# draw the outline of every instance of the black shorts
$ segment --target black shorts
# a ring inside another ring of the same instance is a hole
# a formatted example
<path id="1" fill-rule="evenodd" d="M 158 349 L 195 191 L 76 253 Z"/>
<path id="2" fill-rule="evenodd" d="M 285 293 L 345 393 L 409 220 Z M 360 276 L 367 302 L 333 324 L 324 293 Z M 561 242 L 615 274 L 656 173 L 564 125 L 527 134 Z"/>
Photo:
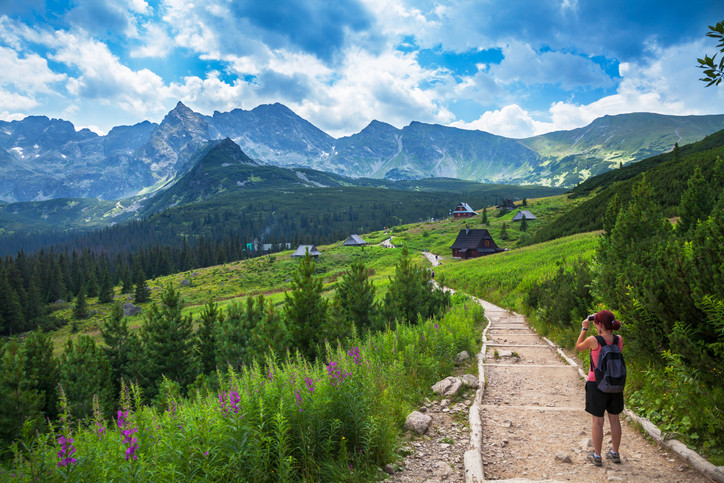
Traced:
<path id="1" fill-rule="evenodd" d="M 594 381 L 586 381 L 586 404 L 585 411 L 596 417 L 604 417 L 605 410 L 610 414 L 616 415 L 621 413 L 624 408 L 624 402 L 623 393 L 605 393 L 599 390 Z"/>

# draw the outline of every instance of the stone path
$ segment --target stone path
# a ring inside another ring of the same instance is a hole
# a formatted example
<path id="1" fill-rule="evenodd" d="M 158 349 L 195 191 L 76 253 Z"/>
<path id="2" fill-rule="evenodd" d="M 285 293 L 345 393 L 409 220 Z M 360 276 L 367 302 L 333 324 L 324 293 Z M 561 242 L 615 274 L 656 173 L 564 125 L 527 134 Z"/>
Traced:
<path id="1" fill-rule="evenodd" d="M 584 410 L 584 383 L 579 376 L 577 367 L 567 364 L 555 350 L 530 329 L 523 317 L 482 300 L 486 315 L 490 321 L 484 368 L 487 385 L 483 398 L 482 411 L 483 431 L 482 458 L 486 480 L 525 479 L 535 481 L 551 481 L 706 482 L 711 481 L 693 469 L 669 450 L 650 443 L 629 424 L 624 423 L 621 450 L 623 462 L 618 465 L 604 459 L 604 467 L 596 468 L 585 459 L 591 450 L 591 417 Z M 607 419 L 605 424 L 604 450 L 610 449 L 610 434 Z"/>
<path id="2" fill-rule="evenodd" d="M 591 449 L 591 417 L 584 410 L 584 382 L 579 375 L 581 364 L 574 366 L 567 363 L 554 347 L 531 330 L 523 316 L 478 299 L 491 323 L 486 335 L 485 357 L 482 372 L 487 382 L 481 401 L 466 399 L 463 404 L 480 415 L 482 420 L 482 443 L 473 445 L 472 438 L 465 448 L 465 434 L 460 426 L 450 426 L 450 414 L 442 413 L 442 406 L 426 404 L 426 408 L 433 417 L 432 432 L 416 441 L 410 448 L 401 471 L 392 476 L 392 481 L 435 483 L 445 481 L 460 481 L 473 482 L 475 471 L 467 471 L 467 453 L 465 457 L 465 470 L 460 470 L 461 456 L 474 447 L 480 447 L 485 480 L 516 482 L 547 481 L 706 482 L 713 481 L 694 469 L 683 459 L 668 449 L 646 439 L 639 430 L 624 420 L 621 452 L 623 461 L 619 466 L 605 459 L 603 467 L 595 467 L 585 459 Z M 610 448 L 610 432 L 607 420 L 604 427 L 604 449 Z M 436 267 L 442 258 L 428 252 L 422 253 Z M 472 419 L 466 431 L 469 436 Z"/>

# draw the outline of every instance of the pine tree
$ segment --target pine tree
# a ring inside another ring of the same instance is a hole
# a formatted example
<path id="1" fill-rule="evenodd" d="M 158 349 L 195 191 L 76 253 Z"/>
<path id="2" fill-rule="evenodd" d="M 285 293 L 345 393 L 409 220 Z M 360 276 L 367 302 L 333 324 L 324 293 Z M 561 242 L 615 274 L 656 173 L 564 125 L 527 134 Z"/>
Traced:
<path id="1" fill-rule="evenodd" d="M 689 179 L 687 183 L 687 188 L 682 195 L 679 210 L 680 217 L 677 226 L 677 233 L 685 233 L 695 227 L 698 221 L 706 219 L 711 211 L 714 199 L 709 191 L 709 187 L 707 182 L 702 174 L 700 167 L 696 166 L 693 174 Z"/>
<path id="2" fill-rule="evenodd" d="M 521 222 L 520 229 L 522 232 L 526 232 L 527 230 L 527 218 L 524 216 L 523 215 Z"/>
<path id="3" fill-rule="evenodd" d="M 111 369 L 108 361 L 101 350 L 96 345 L 92 337 L 85 335 L 79 335 L 76 340 L 68 338 L 59 362 L 60 382 L 68 399 L 71 414 L 78 419 L 86 418 L 92 415 L 93 398 L 96 394 L 105 413 L 109 414 L 112 409 L 114 401 L 111 379 Z"/>
<path id="4" fill-rule="evenodd" d="M 96 274 L 95 270 L 91 268 L 88 271 L 87 277 L 85 283 L 85 291 L 87 297 L 96 297 L 98 294 L 98 283 Z"/>
<path id="5" fill-rule="evenodd" d="M 332 324 L 341 327 L 347 327 L 354 323 L 360 331 L 378 328 L 378 307 L 375 301 L 375 288 L 369 278 L 369 272 L 362 261 L 352 263 L 335 287 L 334 307 L 337 314 L 336 321 Z"/>
<path id="6" fill-rule="evenodd" d="M 524 197 L 522 201 L 522 206 L 527 206 L 527 198 Z"/>
<path id="7" fill-rule="evenodd" d="M 438 314 L 443 309 L 449 305 L 449 296 L 444 294 L 441 290 L 435 289 L 431 282 L 431 273 L 421 268 L 413 266 L 406 246 L 402 251 L 400 261 L 396 267 L 394 278 L 390 278 L 390 283 L 384 301 L 383 311 L 384 319 L 389 322 L 399 321 L 409 323 L 415 323 L 418 319 L 418 315 L 427 318 Z"/>
<path id="8" fill-rule="evenodd" d="M 481 224 L 486 225 L 484 226 L 489 226 L 490 222 L 489 223 L 487 212 L 487 208 L 484 208 L 483 211 L 482 215 Z"/>
<path id="9" fill-rule="evenodd" d="M 314 259 L 307 253 L 300 261 L 298 267 L 292 275 L 291 291 L 285 294 L 286 303 L 284 311 L 286 323 L 290 331 L 293 346 L 302 354 L 310 360 L 314 359 L 320 345 L 324 342 L 322 332 L 326 324 L 328 313 L 327 301 L 321 296 L 323 287 L 321 279 L 314 278 L 315 264 Z"/>
<path id="10" fill-rule="evenodd" d="M 184 388 L 193 381 L 196 376 L 196 363 L 194 351 L 193 322 L 191 316 L 182 316 L 183 303 L 179 292 L 169 285 L 162 291 L 160 307 L 153 303 L 141 329 L 149 371 L 149 378 L 148 397 L 155 396 L 158 384 L 163 376 L 179 384 Z"/>
<path id="11" fill-rule="evenodd" d="M 76 320 L 80 320 L 84 319 L 88 317 L 88 312 L 87 305 L 84 292 L 84 288 L 81 286 L 76 299 L 75 303 L 73 307 L 73 316 Z"/>

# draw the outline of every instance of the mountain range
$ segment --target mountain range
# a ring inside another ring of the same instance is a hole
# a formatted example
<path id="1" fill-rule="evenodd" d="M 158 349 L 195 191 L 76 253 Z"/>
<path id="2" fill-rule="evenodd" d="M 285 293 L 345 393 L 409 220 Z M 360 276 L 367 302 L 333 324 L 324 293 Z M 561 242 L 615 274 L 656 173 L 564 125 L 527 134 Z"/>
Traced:
<path id="1" fill-rule="evenodd" d="M 20 121 L 0 122 L 0 200 L 8 202 L 46 200 L 60 198 L 92 198 L 112 200 L 153 193 L 173 184 L 192 169 L 210 142 L 228 138 L 240 147 L 250 164 L 295 168 L 308 168 L 354 178 L 372 178 L 382 180 L 408 180 L 435 177 L 448 177 L 487 183 L 529 184 L 569 188 L 594 175 L 672 149 L 674 143 L 687 144 L 724 128 L 724 115 L 696 116 L 669 116 L 647 113 L 624 114 L 599 118 L 584 128 L 550 133 L 525 139 L 512 139 L 483 132 L 415 122 L 401 129 L 375 120 L 359 132 L 336 140 L 282 104 L 262 105 L 248 111 L 241 109 L 206 116 L 195 112 L 180 102 L 157 124 L 146 121 L 135 125 L 114 127 L 106 136 L 100 136 L 87 129 L 78 130 L 68 121 L 33 115 Z"/>

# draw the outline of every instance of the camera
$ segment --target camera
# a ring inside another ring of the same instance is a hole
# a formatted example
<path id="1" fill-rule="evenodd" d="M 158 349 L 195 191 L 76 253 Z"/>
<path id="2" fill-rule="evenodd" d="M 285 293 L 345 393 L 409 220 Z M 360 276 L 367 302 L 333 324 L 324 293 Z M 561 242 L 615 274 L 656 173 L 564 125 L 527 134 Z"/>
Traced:
<path id="1" fill-rule="evenodd" d="M 594 319 L 595 314 L 591 314 L 593 315 L 589 315 L 588 318 L 589 321 L 593 321 Z"/>

